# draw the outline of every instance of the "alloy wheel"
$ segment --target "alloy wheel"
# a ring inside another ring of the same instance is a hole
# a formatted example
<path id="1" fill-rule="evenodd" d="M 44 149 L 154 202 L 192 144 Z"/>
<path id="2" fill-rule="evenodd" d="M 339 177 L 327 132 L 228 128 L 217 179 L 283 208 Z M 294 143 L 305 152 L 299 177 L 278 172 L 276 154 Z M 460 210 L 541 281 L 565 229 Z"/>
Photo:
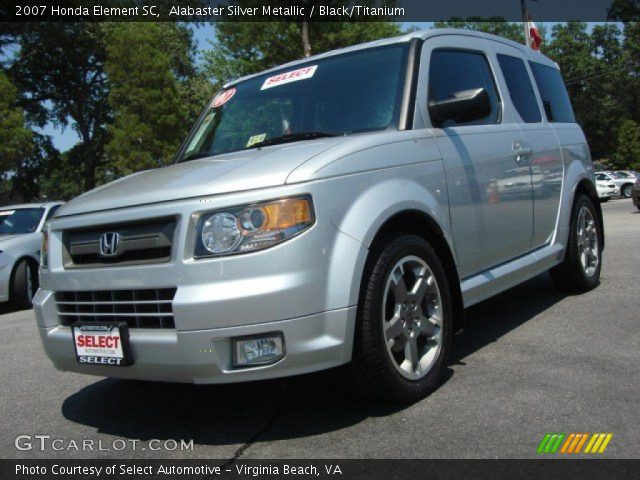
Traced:
<path id="1" fill-rule="evenodd" d="M 599 251 L 597 230 L 594 218 L 589 208 L 583 206 L 579 212 L 577 226 L 577 232 L 578 250 L 581 262 L 584 272 L 588 277 L 592 277 L 595 273 L 599 263 Z"/>
<path id="2" fill-rule="evenodd" d="M 442 315 L 442 299 L 435 275 L 423 259 L 416 256 L 406 256 L 398 261 L 391 270 L 386 283 L 382 305 L 382 316 L 384 339 L 389 357 L 396 370 L 407 379 L 418 380 L 428 374 L 437 360 L 442 347 L 443 338 L 442 333 L 443 320 Z"/>

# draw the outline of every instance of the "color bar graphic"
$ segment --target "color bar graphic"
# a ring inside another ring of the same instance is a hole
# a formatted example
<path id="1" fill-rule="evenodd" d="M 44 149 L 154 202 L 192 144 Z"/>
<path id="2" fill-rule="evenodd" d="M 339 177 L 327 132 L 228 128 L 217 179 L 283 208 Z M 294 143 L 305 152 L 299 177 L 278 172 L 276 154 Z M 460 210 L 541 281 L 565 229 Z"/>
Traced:
<path id="1" fill-rule="evenodd" d="M 537 454 L 553 454 L 557 453 L 566 454 L 577 454 L 581 453 L 592 454 L 602 454 L 606 449 L 613 436 L 613 433 L 597 433 L 591 434 L 582 432 L 580 433 L 575 432 L 567 434 L 554 432 L 545 434 L 537 449 Z"/>

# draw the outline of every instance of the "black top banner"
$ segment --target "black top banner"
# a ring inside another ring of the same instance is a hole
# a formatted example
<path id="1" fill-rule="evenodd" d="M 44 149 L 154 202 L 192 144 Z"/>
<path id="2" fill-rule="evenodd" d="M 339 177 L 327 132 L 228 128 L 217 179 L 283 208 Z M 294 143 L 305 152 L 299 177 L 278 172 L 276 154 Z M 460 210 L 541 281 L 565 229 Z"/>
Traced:
<path id="1" fill-rule="evenodd" d="M 523 21 L 523 12 L 528 12 L 533 20 L 540 22 L 583 21 L 591 22 L 614 21 L 638 21 L 640 17 L 640 0 L 395 0 L 163 0 L 7 0 L 0 7 L 0 21 L 21 22 L 48 21 L 156 21 L 211 22 L 225 21 L 244 22 L 278 21 L 293 22 L 321 22 L 338 21 L 361 22 L 372 21 L 423 22 L 457 19 Z"/>

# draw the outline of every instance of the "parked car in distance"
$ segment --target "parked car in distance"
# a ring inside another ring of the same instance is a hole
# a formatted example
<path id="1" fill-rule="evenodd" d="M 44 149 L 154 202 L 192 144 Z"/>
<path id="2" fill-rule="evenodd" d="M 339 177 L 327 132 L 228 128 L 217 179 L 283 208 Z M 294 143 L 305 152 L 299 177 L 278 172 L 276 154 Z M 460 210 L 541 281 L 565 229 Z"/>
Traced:
<path id="1" fill-rule="evenodd" d="M 620 170 L 618 171 L 614 171 L 615 174 L 620 178 L 627 178 L 634 181 L 638 178 L 640 177 L 640 173 L 635 171 L 629 170 Z"/>
<path id="2" fill-rule="evenodd" d="M 615 184 L 619 189 L 621 195 L 627 198 L 631 198 L 631 191 L 636 178 L 621 178 L 615 173 L 611 171 L 605 171 L 601 172 L 596 172 L 595 177 L 596 181 L 603 181 L 611 184 Z"/>
<path id="3" fill-rule="evenodd" d="M 229 383 L 288 376 L 346 365 L 356 385 L 373 398 L 398 402 L 414 402 L 437 388 L 445 371 L 453 334 L 465 327 L 464 309 L 548 270 L 558 288 L 580 293 L 598 286 L 604 242 L 602 216 L 587 142 L 574 114 L 557 64 L 540 53 L 504 38 L 465 30 L 429 30 L 324 53 L 227 83 L 212 99 L 179 150 L 173 165 L 128 176 L 79 196 L 61 208 L 42 237 L 49 250 L 41 265 L 41 287 L 34 299 L 38 329 L 47 355 L 58 369 L 102 376 L 174 382 Z"/>
<path id="4" fill-rule="evenodd" d="M 632 191 L 632 197 L 634 205 L 640 210 L 640 178 L 637 178 L 635 182 Z"/>
<path id="5" fill-rule="evenodd" d="M 49 202 L 45 203 L 33 203 L 0 207 L 0 302 L 10 301 L 15 308 L 31 308 L 33 296 L 38 288 L 38 265 L 40 261 L 42 230 L 45 222 L 53 216 L 61 202 Z"/>
<path id="6" fill-rule="evenodd" d="M 606 202 L 615 196 L 619 195 L 619 188 L 615 184 L 602 181 L 596 181 L 596 188 L 598 196 L 601 202 Z"/>

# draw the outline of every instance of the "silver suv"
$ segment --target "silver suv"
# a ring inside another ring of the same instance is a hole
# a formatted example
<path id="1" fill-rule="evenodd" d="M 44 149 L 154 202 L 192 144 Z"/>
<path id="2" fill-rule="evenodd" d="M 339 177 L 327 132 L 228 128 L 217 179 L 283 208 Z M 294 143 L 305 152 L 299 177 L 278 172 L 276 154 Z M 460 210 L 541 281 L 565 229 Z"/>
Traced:
<path id="1" fill-rule="evenodd" d="M 445 368 L 453 334 L 464 327 L 464 309 L 549 269 L 555 284 L 570 291 L 586 291 L 598 285 L 604 242 L 602 220 L 588 146 L 575 118 L 557 65 L 541 54 L 504 39 L 471 31 L 436 30 L 414 33 L 318 55 L 228 83 L 212 100 L 180 149 L 174 165 L 132 175 L 82 195 L 61 208 L 44 236 L 49 251 L 41 268 L 41 287 L 35 298 L 37 321 L 44 348 L 56 368 L 93 375 L 175 382 L 216 383 L 249 381 L 299 374 L 347 364 L 364 391 L 376 398 L 404 402 L 417 400 L 435 389 Z"/>

